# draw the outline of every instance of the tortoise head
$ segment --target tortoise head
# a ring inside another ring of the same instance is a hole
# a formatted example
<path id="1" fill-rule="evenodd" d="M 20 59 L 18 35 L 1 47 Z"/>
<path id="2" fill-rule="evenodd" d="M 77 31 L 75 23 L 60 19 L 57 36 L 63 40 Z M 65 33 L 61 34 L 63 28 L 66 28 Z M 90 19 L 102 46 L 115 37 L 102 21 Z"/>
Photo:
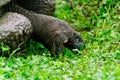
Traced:
<path id="1" fill-rule="evenodd" d="M 85 48 L 85 44 L 81 37 L 80 36 L 77 32 L 73 32 L 71 36 L 70 38 L 69 36 L 68 43 L 67 41 L 64 45 L 70 49 L 74 49 L 83 50 Z"/>

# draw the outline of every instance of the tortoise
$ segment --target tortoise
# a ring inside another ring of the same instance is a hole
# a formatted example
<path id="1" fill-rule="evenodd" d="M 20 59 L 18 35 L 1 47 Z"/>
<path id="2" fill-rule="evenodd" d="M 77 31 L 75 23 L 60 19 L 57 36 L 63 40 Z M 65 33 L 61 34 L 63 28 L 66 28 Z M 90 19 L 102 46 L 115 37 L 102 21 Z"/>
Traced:
<path id="1" fill-rule="evenodd" d="M 67 22 L 63 21 L 52 16 L 54 13 L 55 9 L 55 5 L 53 0 L 23 0 L 25 1 L 15 0 L 17 1 L 13 0 L 15 1 L 11 1 L 4 6 L 4 11 L 7 12 L 13 12 L 18 13 L 24 16 L 30 20 L 33 30 L 32 35 L 31 33 L 31 38 L 39 42 L 43 43 L 43 45 L 47 48 L 54 54 L 60 53 L 64 47 L 67 47 L 71 49 L 79 49 L 83 47 L 84 46 L 84 42 L 78 33 L 73 29 L 72 28 Z M 26 4 L 29 3 L 28 5 Z"/>

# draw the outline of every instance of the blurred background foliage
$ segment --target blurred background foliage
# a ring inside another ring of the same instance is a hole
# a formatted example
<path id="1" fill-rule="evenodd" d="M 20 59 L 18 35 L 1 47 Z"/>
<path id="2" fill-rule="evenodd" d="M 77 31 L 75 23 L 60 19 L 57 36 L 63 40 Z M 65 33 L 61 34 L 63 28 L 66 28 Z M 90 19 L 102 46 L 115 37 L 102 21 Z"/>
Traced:
<path id="1" fill-rule="evenodd" d="M 115 16 L 119 15 L 120 11 L 120 5 L 119 0 L 63 0 L 61 1 L 59 0 L 57 1 L 58 5 L 56 5 L 58 12 L 57 10 L 55 16 L 59 18 L 61 18 L 71 23 L 74 23 L 73 26 L 75 29 L 78 28 L 78 25 L 80 30 L 81 28 L 79 27 L 82 27 L 83 30 L 83 28 L 87 29 L 85 28 L 90 29 L 96 27 L 94 26 L 99 26 L 99 20 L 102 19 L 108 19 L 108 21 L 112 19 L 113 20 Z M 67 1 L 67 5 L 66 3 Z"/>

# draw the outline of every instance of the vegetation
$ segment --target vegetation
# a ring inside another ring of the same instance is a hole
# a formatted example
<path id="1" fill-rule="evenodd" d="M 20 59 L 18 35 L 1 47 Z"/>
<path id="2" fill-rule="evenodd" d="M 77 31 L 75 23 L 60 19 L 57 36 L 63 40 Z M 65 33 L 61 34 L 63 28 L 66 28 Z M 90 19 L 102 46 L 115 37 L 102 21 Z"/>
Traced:
<path id="1" fill-rule="evenodd" d="M 31 40 L 27 46 L 28 46 L 26 51 L 24 57 L 18 56 L 19 57 L 11 56 L 10 58 L 4 57 L 0 57 L 0 79 L 3 80 L 8 80 L 6 79 L 15 80 L 66 80 L 120 80 L 120 1 L 118 0 L 66 0 L 56 0 L 57 5 L 56 6 L 56 10 L 55 17 L 62 19 L 66 21 L 71 24 L 74 29 L 80 33 L 86 44 L 86 48 L 82 51 L 77 50 L 73 50 L 73 52 L 66 48 L 62 51 L 65 53 L 64 56 L 60 54 L 56 57 L 52 57 L 50 56 L 50 52 L 40 43 Z"/>

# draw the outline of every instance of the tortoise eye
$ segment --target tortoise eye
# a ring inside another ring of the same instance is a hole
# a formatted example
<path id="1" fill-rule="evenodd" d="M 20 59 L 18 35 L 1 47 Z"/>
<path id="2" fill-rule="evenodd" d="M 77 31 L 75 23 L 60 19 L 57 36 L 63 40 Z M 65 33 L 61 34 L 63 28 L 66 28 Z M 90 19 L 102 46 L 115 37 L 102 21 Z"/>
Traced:
<path id="1" fill-rule="evenodd" d="M 80 38 L 78 34 L 74 33 L 76 34 L 74 34 L 75 40 L 78 44 Z"/>

